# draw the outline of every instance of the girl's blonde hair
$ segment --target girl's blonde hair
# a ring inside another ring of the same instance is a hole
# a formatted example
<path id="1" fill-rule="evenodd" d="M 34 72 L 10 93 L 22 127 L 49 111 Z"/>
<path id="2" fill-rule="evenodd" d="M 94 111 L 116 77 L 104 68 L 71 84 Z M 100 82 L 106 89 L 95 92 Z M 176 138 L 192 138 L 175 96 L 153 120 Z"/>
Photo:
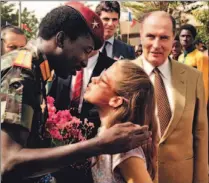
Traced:
<path id="1" fill-rule="evenodd" d="M 109 125 L 111 126 L 117 121 L 123 122 L 130 121 L 136 124 L 143 125 L 147 125 L 152 133 L 152 140 L 151 144 L 146 145 L 142 146 L 146 159 L 148 170 L 153 180 L 155 175 L 156 169 L 156 150 L 157 126 L 155 116 L 155 108 L 154 89 L 152 84 L 148 76 L 143 69 L 132 62 L 127 60 L 119 61 L 114 64 L 118 64 L 120 69 L 120 77 L 115 78 L 116 84 L 114 89 L 116 93 L 120 96 L 124 97 L 125 99 L 121 105 L 115 109 L 113 119 L 113 123 Z"/>

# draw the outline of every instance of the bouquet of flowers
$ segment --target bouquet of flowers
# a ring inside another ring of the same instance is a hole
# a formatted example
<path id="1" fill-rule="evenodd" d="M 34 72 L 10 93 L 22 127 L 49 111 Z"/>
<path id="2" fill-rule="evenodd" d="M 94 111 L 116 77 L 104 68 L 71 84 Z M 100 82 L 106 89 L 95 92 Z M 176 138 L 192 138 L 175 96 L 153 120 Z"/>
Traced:
<path id="1" fill-rule="evenodd" d="M 53 147 L 76 143 L 82 141 L 87 140 L 87 137 L 91 134 L 93 127 L 94 129 L 94 124 L 90 122 L 86 119 L 82 122 L 78 117 L 72 116 L 69 110 L 63 110 L 57 111 L 56 107 L 54 105 L 54 98 L 50 96 L 47 96 L 48 118 L 45 125 L 45 137 L 50 139 L 51 140 L 51 144 Z M 87 170 L 89 167 L 91 163 L 89 159 L 85 160 L 87 161 L 81 162 L 77 162 L 75 163 L 70 165 L 72 168 L 81 169 Z M 50 174 L 44 176 L 37 182 L 40 183 L 53 183 L 55 182 L 54 177 Z"/>
<path id="2" fill-rule="evenodd" d="M 57 111 L 55 106 L 54 105 L 54 101 L 53 97 L 48 96 L 47 98 L 48 116 L 49 116 L 46 122 L 46 137 L 51 139 L 52 145 L 55 146 L 59 146 L 69 144 L 71 144 L 86 140 L 92 131 L 93 127 L 94 129 L 94 124 L 85 119 L 83 123 L 78 117 L 72 116 L 69 110 L 63 110 Z"/>

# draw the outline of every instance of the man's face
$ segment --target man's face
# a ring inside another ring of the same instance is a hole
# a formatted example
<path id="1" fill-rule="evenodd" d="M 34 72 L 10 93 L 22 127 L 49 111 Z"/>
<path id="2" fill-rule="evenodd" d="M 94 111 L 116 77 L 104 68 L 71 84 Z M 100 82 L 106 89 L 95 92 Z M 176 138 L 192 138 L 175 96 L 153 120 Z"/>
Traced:
<path id="1" fill-rule="evenodd" d="M 162 65 L 168 57 L 171 51 L 174 38 L 172 27 L 172 23 L 169 17 L 151 15 L 145 19 L 142 25 L 141 30 L 141 40 L 143 51 L 143 55 L 147 61 L 156 67 Z"/>
<path id="2" fill-rule="evenodd" d="M 172 47 L 171 54 L 176 57 L 178 57 L 181 53 L 181 45 L 179 41 L 178 40 L 174 40 Z"/>
<path id="3" fill-rule="evenodd" d="M 200 43 L 196 45 L 196 47 L 198 50 L 203 52 L 205 49 L 204 48 L 204 44 L 202 43 Z"/>
<path id="4" fill-rule="evenodd" d="M 1 40 L 2 42 L 2 48 L 1 55 L 2 55 L 14 50 L 25 46 L 27 42 L 27 40 L 25 36 L 25 35 L 18 34 L 11 32 L 6 32 L 3 39 Z"/>
<path id="5" fill-rule="evenodd" d="M 183 29 L 180 33 L 179 37 L 181 45 L 182 45 L 182 47 L 186 48 L 190 47 L 193 43 L 194 39 L 191 32 L 188 30 Z"/>
<path id="6" fill-rule="evenodd" d="M 102 11 L 100 17 L 103 23 L 104 27 L 104 39 L 106 40 L 112 37 L 115 33 L 117 29 L 119 22 L 119 17 L 118 13 L 114 12 L 108 12 Z"/>
<path id="7" fill-rule="evenodd" d="M 62 53 L 54 58 L 53 59 L 53 55 L 50 60 L 54 60 L 53 63 L 53 68 L 58 76 L 65 78 L 70 75 L 74 75 L 76 74 L 76 70 L 80 70 L 82 67 L 86 67 L 88 59 L 89 54 L 90 54 L 94 47 L 94 42 L 91 36 L 80 36 L 75 40 L 73 41 L 68 38 L 65 39 L 64 44 L 62 51 Z"/>

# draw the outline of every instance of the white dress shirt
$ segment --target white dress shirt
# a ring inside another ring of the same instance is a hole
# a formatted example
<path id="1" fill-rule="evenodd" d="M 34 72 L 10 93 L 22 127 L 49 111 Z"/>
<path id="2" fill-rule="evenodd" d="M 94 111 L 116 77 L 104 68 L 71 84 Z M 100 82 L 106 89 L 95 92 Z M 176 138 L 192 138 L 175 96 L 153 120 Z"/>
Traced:
<path id="1" fill-rule="evenodd" d="M 161 77 L 164 83 L 164 84 L 168 99 L 171 111 L 172 115 L 173 114 L 174 108 L 174 100 L 172 90 L 173 86 L 172 88 L 171 70 L 171 66 L 170 63 L 168 59 L 166 59 L 166 61 L 161 65 L 157 68 L 159 69 L 161 73 Z M 149 77 L 153 85 L 154 85 L 155 75 L 155 73 L 153 73 L 153 69 L 156 68 L 152 65 L 142 56 L 142 58 L 143 68 Z M 157 113 L 157 107 L 155 111 L 155 112 L 158 124 L 160 127 L 159 119 Z M 158 128 L 159 136 L 161 136 L 160 128 Z"/>
<path id="2" fill-rule="evenodd" d="M 81 92 L 80 102 L 79 104 L 78 111 L 81 112 L 82 105 L 83 103 L 83 99 L 84 93 L 86 89 L 92 74 L 95 67 L 97 63 L 99 55 L 99 53 L 97 53 L 97 54 L 88 59 L 88 63 L 86 67 L 84 69 L 83 78 L 83 82 Z M 76 76 L 72 76 L 71 89 L 70 95 L 71 94 L 70 98 L 72 98 L 72 95 L 74 87 Z"/>
<path id="3" fill-rule="evenodd" d="M 101 47 L 100 51 L 101 53 L 104 47 L 106 41 L 107 42 L 109 43 L 106 45 L 106 49 L 107 55 L 108 57 L 113 58 L 113 50 L 114 36 L 112 36 L 112 37 L 105 41 L 102 47 Z"/>

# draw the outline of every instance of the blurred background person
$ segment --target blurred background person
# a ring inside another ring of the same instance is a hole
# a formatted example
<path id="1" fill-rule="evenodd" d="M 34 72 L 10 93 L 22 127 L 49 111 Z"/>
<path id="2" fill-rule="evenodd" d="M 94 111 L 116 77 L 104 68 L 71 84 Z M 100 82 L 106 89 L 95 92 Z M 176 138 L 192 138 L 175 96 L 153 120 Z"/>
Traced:
<path id="1" fill-rule="evenodd" d="M 134 59 L 135 57 L 135 52 L 133 47 L 119 40 L 115 39 L 115 35 L 119 24 L 120 14 L 120 4 L 116 1 L 101 1 L 97 6 L 95 11 L 100 17 L 103 23 L 104 29 L 104 38 L 105 42 L 101 49 L 99 50 L 104 54 L 116 60 L 125 58 L 128 59 Z"/>
<path id="2" fill-rule="evenodd" d="M 171 53 L 170 57 L 175 60 L 178 61 L 178 59 L 182 52 L 181 51 L 181 46 L 179 38 L 179 34 L 178 36 L 177 34 L 173 42 Z"/>
<path id="3" fill-rule="evenodd" d="M 1 27 L 1 55 L 3 55 L 9 52 L 18 48 L 24 47 L 26 45 L 27 41 L 27 39 L 25 35 L 24 34 L 23 30 L 22 30 L 18 27 L 11 25 L 8 25 Z"/>
<path id="4" fill-rule="evenodd" d="M 205 95 L 206 103 L 208 103 L 208 85 L 209 78 L 208 80 L 209 74 L 208 61 L 208 57 L 202 52 L 198 50 L 195 46 L 194 41 L 197 34 L 196 28 L 193 25 L 189 24 L 185 24 L 180 27 L 180 31 L 179 36 L 180 41 L 183 51 L 183 52 L 179 57 L 178 61 L 185 64 L 193 67 L 198 69 L 198 70 L 202 72 L 203 76 L 205 92 Z"/>
<path id="5" fill-rule="evenodd" d="M 200 51 L 203 52 L 206 50 L 207 50 L 207 48 L 203 42 L 201 41 L 203 40 L 197 39 L 194 43 L 196 48 Z"/>
<path id="6" fill-rule="evenodd" d="M 203 52 L 206 57 L 208 57 L 209 56 L 208 51 L 208 49 L 205 49 L 207 50 L 203 50 L 205 51 Z"/>
<path id="7" fill-rule="evenodd" d="M 142 53 L 142 45 L 140 43 L 139 45 L 135 47 L 135 56 L 137 57 L 141 55 Z"/>

